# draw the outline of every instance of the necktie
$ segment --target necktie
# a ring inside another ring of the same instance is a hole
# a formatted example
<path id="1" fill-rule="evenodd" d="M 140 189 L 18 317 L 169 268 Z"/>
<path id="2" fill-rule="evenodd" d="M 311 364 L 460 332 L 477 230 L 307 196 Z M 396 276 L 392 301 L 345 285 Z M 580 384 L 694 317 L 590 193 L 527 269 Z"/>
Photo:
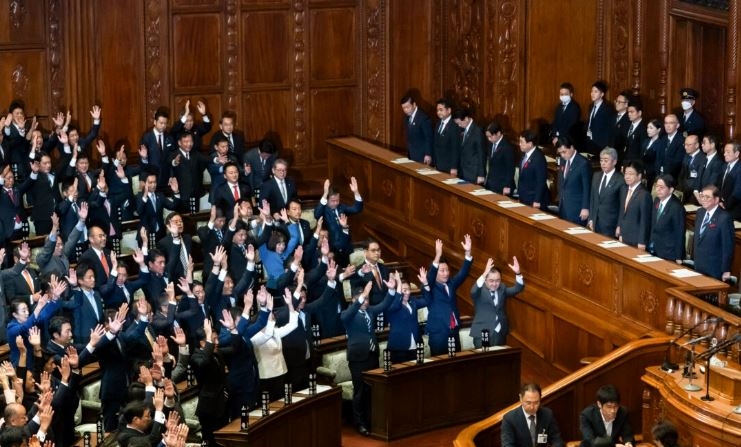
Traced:
<path id="1" fill-rule="evenodd" d="M 492 158 L 496 152 L 498 145 L 497 143 L 493 143 L 492 145 L 491 156 Z"/>
<path id="2" fill-rule="evenodd" d="M 529 417 L 528 415 L 529 423 L 529 428 L 532 444 L 532 446 L 536 446 L 537 436 L 537 431 L 535 417 L 534 415 L 530 415 Z"/>
<path id="3" fill-rule="evenodd" d="M 157 210 L 155 194 L 154 193 L 150 193 L 150 200 L 155 211 L 156 212 Z"/>
<path id="4" fill-rule="evenodd" d="M 23 271 L 22 269 L 22 275 L 24 278 L 31 292 L 31 294 L 35 293 L 34 285 L 33 280 L 28 270 L 24 269 Z"/>
<path id="5" fill-rule="evenodd" d="M 234 148 L 233 139 L 231 134 L 228 135 L 228 140 L 229 152 L 232 153 L 234 152 Z"/>
<path id="6" fill-rule="evenodd" d="M 497 306 L 498 304 L 498 298 L 496 290 L 490 290 L 490 292 L 494 306 Z"/>
<path id="7" fill-rule="evenodd" d="M 11 201 L 15 207 L 16 206 L 17 206 L 13 189 L 8 189 L 7 192 Z M 15 223 L 20 225 L 21 221 L 19 215 L 16 212 L 15 219 Z"/>
<path id="8" fill-rule="evenodd" d="M 601 193 L 604 189 L 606 186 L 607 179 L 607 175 L 605 174 L 603 174 L 602 180 L 599 187 L 598 193 L 601 194 Z"/>
<path id="9" fill-rule="evenodd" d="M 591 112 L 588 125 L 588 129 L 591 130 L 591 122 L 593 118 L 596 114 L 598 108 L 599 107 L 595 105 L 592 109 L 592 114 Z"/>
<path id="10" fill-rule="evenodd" d="M 570 165 L 571 159 L 567 160 L 564 170 L 564 178 L 566 178 L 570 167 Z"/>
<path id="11" fill-rule="evenodd" d="M 184 152 L 184 154 L 185 160 L 189 160 L 189 154 L 188 152 Z"/>
<path id="12" fill-rule="evenodd" d="M 374 352 L 375 348 L 375 344 L 373 340 L 373 330 L 371 318 L 365 310 L 361 310 L 361 312 L 365 320 L 370 337 L 369 344 L 369 350 Z"/>
<path id="13" fill-rule="evenodd" d="M 731 166 L 732 165 L 728 164 L 723 176 L 722 183 L 724 183 L 727 176 L 730 172 L 731 168 Z"/>
<path id="14" fill-rule="evenodd" d="M 223 238 L 222 231 L 217 229 L 215 230 L 217 238 L 220 244 L 222 242 Z"/>
<path id="15" fill-rule="evenodd" d="M 690 156 L 689 155 L 688 163 L 688 167 L 692 168 L 691 167 L 694 159 L 694 155 Z"/>
<path id="16" fill-rule="evenodd" d="M 660 201 L 657 215 L 657 219 L 661 216 L 664 208 L 664 203 Z"/>
<path id="17" fill-rule="evenodd" d="M 158 144 L 160 151 L 163 149 L 163 145 L 162 134 L 161 132 L 158 136 Z"/>
<path id="18" fill-rule="evenodd" d="M 130 303 L 130 294 L 128 290 L 125 286 L 126 285 L 121 285 L 118 287 L 120 287 L 125 297 L 127 302 Z"/>
<path id="19" fill-rule="evenodd" d="M 107 198 L 104 201 L 104 206 L 109 217 L 109 236 L 114 236 L 115 234 L 115 230 L 110 218 L 112 217 L 111 214 L 111 208 L 110 203 Z"/>
<path id="20" fill-rule="evenodd" d="M 287 193 L 284 180 L 279 180 L 278 182 L 282 198 L 283 198 L 284 203 L 287 203 Z"/>
<path id="21" fill-rule="evenodd" d="M 628 205 L 633 193 L 635 188 L 629 188 L 627 193 L 624 206 L 624 210 L 627 210 Z"/>
<path id="22" fill-rule="evenodd" d="M 91 190 L 91 180 L 89 176 L 87 175 L 83 175 L 83 177 L 86 183 L 87 191 L 88 192 L 92 191 Z"/>
<path id="23" fill-rule="evenodd" d="M 200 308 L 203 316 L 205 318 L 207 316 L 205 308 L 205 306 L 204 304 L 200 304 Z"/>
<path id="24" fill-rule="evenodd" d="M 709 223 L 710 217 L 710 213 L 708 212 L 706 212 L 703 220 L 701 224 L 701 226 L 699 234 L 702 235 L 705 231 Z"/>
<path id="25" fill-rule="evenodd" d="M 102 250 L 100 256 L 100 260 L 104 270 L 107 279 L 110 273 L 108 263 L 106 259 L 105 254 Z"/>
<path id="26" fill-rule="evenodd" d="M 239 190 L 237 185 L 234 185 L 233 188 L 233 194 L 235 202 L 239 200 L 240 198 Z"/>
<path id="27" fill-rule="evenodd" d="M 96 320 L 100 321 L 100 316 L 98 310 L 98 306 L 97 306 L 95 297 L 93 291 L 90 291 L 85 293 L 91 306 L 96 316 Z"/>
<path id="28" fill-rule="evenodd" d="M 629 139 L 632 135 L 635 129 L 635 124 L 633 124 L 633 126 L 632 124 L 628 133 L 628 137 Z"/>
<path id="29" fill-rule="evenodd" d="M 463 131 L 462 140 L 462 144 L 465 143 L 467 135 L 468 128 Z"/>
<path id="30" fill-rule="evenodd" d="M 439 127 L 438 132 L 441 136 L 443 134 L 443 130 L 445 125 L 444 121 L 441 121 Z"/>
<path id="31" fill-rule="evenodd" d="M 378 285 L 380 289 L 382 286 L 380 273 L 377 264 L 371 265 L 371 267 L 373 274 L 373 275 L 377 285 Z"/>
<path id="32" fill-rule="evenodd" d="M 521 169 L 523 169 L 527 163 L 528 158 L 526 154 L 525 156 L 523 156 L 521 163 Z"/>
<path id="33" fill-rule="evenodd" d="M 179 259 L 182 265 L 184 273 L 188 271 L 188 256 L 186 250 L 185 245 L 183 240 L 181 240 L 180 248 L 180 252 Z"/>

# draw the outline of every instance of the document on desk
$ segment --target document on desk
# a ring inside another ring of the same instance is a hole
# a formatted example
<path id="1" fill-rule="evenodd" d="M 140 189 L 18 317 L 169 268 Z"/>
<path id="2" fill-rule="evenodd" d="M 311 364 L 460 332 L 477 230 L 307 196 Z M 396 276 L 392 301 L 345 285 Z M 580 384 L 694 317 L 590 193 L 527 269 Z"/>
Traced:
<path id="1" fill-rule="evenodd" d="M 441 173 L 441 172 L 431 168 L 421 168 L 416 170 L 417 173 L 423 175 L 432 175 Z"/>
<path id="2" fill-rule="evenodd" d="M 500 201 L 496 202 L 497 204 L 498 205 L 504 208 L 508 208 L 525 207 L 526 205 L 522 203 L 509 200 L 504 200 L 506 201 Z"/>
<path id="3" fill-rule="evenodd" d="M 700 276 L 701 274 L 695 271 L 684 268 L 680 269 L 676 269 L 671 272 L 671 275 L 676 277 L 679 278 L 685 278 L 697 276 Z"/>
<path id="4" fill-rule="evenodd" d="M 395 164 L 401 164 L 412 163 L 415 161 L 405 157 L 401 157 L 390 161 Z"/>
<path id="5" fill-rule="evenodd" d="M 466 183 L 466 181 L 462 179 L 458 178 L 452 178 L 443 180 L 442 179 L 442 183 L 449 185 L 453 185 L 462 183 Z"/>
<path id="6" fill-rule="evenodd" d="M 316 385 L 317 394 L 330 390 L 333 387 L 326 385 Z M 308 388 L 295 392 L 298 394 L 309 395 L 311 394 L 309 388 Z"/>
<path id="7" fill-rule="evenodd" d="M 252 410 L 248 415 L 249 417 L 253 417 L 258 418 L 264 417 L 261 408 L 257 408 L 259 409 Z M 271 413 L 269 409 L 268 415 Z"/>
<path id="8" fill-rule="evenodd" d="M 479 189 L 478 189 L 470 191 L 470 195 L 471 194 L 475 196 L 482 196 L 487 195 L 494 194 L 494 192 L 486 189 L 481 188 Z"/>
<path id="9" fill-rule="evenodd" d="M 601 243 L 598 245 L 601 247 L 610 249 L 615 248 L 627 247 L 627 245 L 619 241 L 615 240 L 609 240 Z"/>
<path id="10" fill-rule="evenodd" d="M 537 213 L 529 216 L 530 219 L 538 221 L 542 221 L 546 220 L 555 219 L 556 217 L 552 215 L 545 213 Z"/>
<path id="11" fill-rule="evenodd" d="M 632 259 L 634 260 L 641 263 L 657 262 L 662 260 L 663 259 L 649 254 L 643 254 L 635 257 Z"/>
<path id="12" fill-rule="evenodd" d="M 572 235 L 587 234 L 592 233 L 590 232 L 592 231 L 587 228 L 583 227 L 572 227 L 565 230 L 563 231 L 566 233 Z"/>

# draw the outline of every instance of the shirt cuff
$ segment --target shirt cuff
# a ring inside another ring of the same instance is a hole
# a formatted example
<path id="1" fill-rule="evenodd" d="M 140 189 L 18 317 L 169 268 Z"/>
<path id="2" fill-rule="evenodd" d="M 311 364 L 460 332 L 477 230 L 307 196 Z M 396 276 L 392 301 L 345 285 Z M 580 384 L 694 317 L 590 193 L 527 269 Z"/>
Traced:
<path id="1" fill-rule="evenodd" d="M 166 419 L 165 415 L 162 411 L 158 410 L 155 411 L 154 420 L 157 422 L 161 424 L 165 424 L 166 423 Z"/>

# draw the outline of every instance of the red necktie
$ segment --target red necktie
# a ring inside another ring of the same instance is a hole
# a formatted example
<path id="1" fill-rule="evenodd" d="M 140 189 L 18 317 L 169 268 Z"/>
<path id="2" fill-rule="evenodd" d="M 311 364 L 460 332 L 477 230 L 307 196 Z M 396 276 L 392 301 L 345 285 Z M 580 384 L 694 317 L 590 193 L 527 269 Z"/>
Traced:
<path id="1" fill-rule="evenodd" d="M 106 277 L 108 277 L 110 272 L 109 269 L 109 268 L 105 255 L 103 251 L 101 251 L 100 257 L 101 263 L 103 267 Z"/>
<path id="2" fill-rule="evenodd" d="M 239 190 L 237 185 L 234 185 L 233 188 L 233 193 L 235 202 L 239 200 L 240 198 Z"/>

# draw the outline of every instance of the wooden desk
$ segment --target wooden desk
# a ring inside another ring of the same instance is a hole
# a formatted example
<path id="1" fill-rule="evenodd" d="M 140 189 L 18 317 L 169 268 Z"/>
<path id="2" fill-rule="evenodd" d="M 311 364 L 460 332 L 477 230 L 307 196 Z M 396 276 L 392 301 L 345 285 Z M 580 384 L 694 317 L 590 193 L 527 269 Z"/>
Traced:
<path id="1" fill-rule="evenodd" d="M 688 381 L 681 377 L 681 371 L 666 373 L 657 366 L 647 367 L 644 375 L 641 379 L 644 385 L 643 420 L 643 439 L 651 439 L 650 430 L 657 420 L 668 419 L 677 426 L 680 436 L 680 445 L 711 447 L 721 446 L 734 447 L 741 445 L 741 414 L 733 414 L 734 405 L 711 388 L 711 396 L 716 399 L 708 403 L 699 399 L 705 395 L 705 376 L 696 368 L 699 377 L 693 382 L 702 387 L 702 391 L 692 392 L 687 391 L 682 388 Z"/>
<path id="2" fill-rule="evenodd" d="M 520 360 L 521 352 L 519 348 L 501 348 L 485 352 L 471 351 L 459 352 L 455 357 L 439 356 L 421 365 L 411 362 L 394 365 L 391 371 L 385 372 L 382 368 L 364 372 L 364 380 L 372 386 L 371 435 L 388 441 L 438 428 L 481 419 L 513 403 L 517 398 L 520 381 Z"/>
<path id="3" fill-rule="evenodd" d="M 248 432 L 240 432 L 240 419 L 235 420 L 215 433 L 215 439 L 221 445 L 228 447 L 246 446 L 255 447 L 267 447 L 297 445 L 309 447 L 338 447 L 342 446 L 341 437 L 341 388 L 332 388 L 313 396 L 307 396 L 302 400 L 284 407 L 282 401 L 272 403 L 270 408 L 276 411 L 265 417 L 250 417 L 250 423 Z"/>

